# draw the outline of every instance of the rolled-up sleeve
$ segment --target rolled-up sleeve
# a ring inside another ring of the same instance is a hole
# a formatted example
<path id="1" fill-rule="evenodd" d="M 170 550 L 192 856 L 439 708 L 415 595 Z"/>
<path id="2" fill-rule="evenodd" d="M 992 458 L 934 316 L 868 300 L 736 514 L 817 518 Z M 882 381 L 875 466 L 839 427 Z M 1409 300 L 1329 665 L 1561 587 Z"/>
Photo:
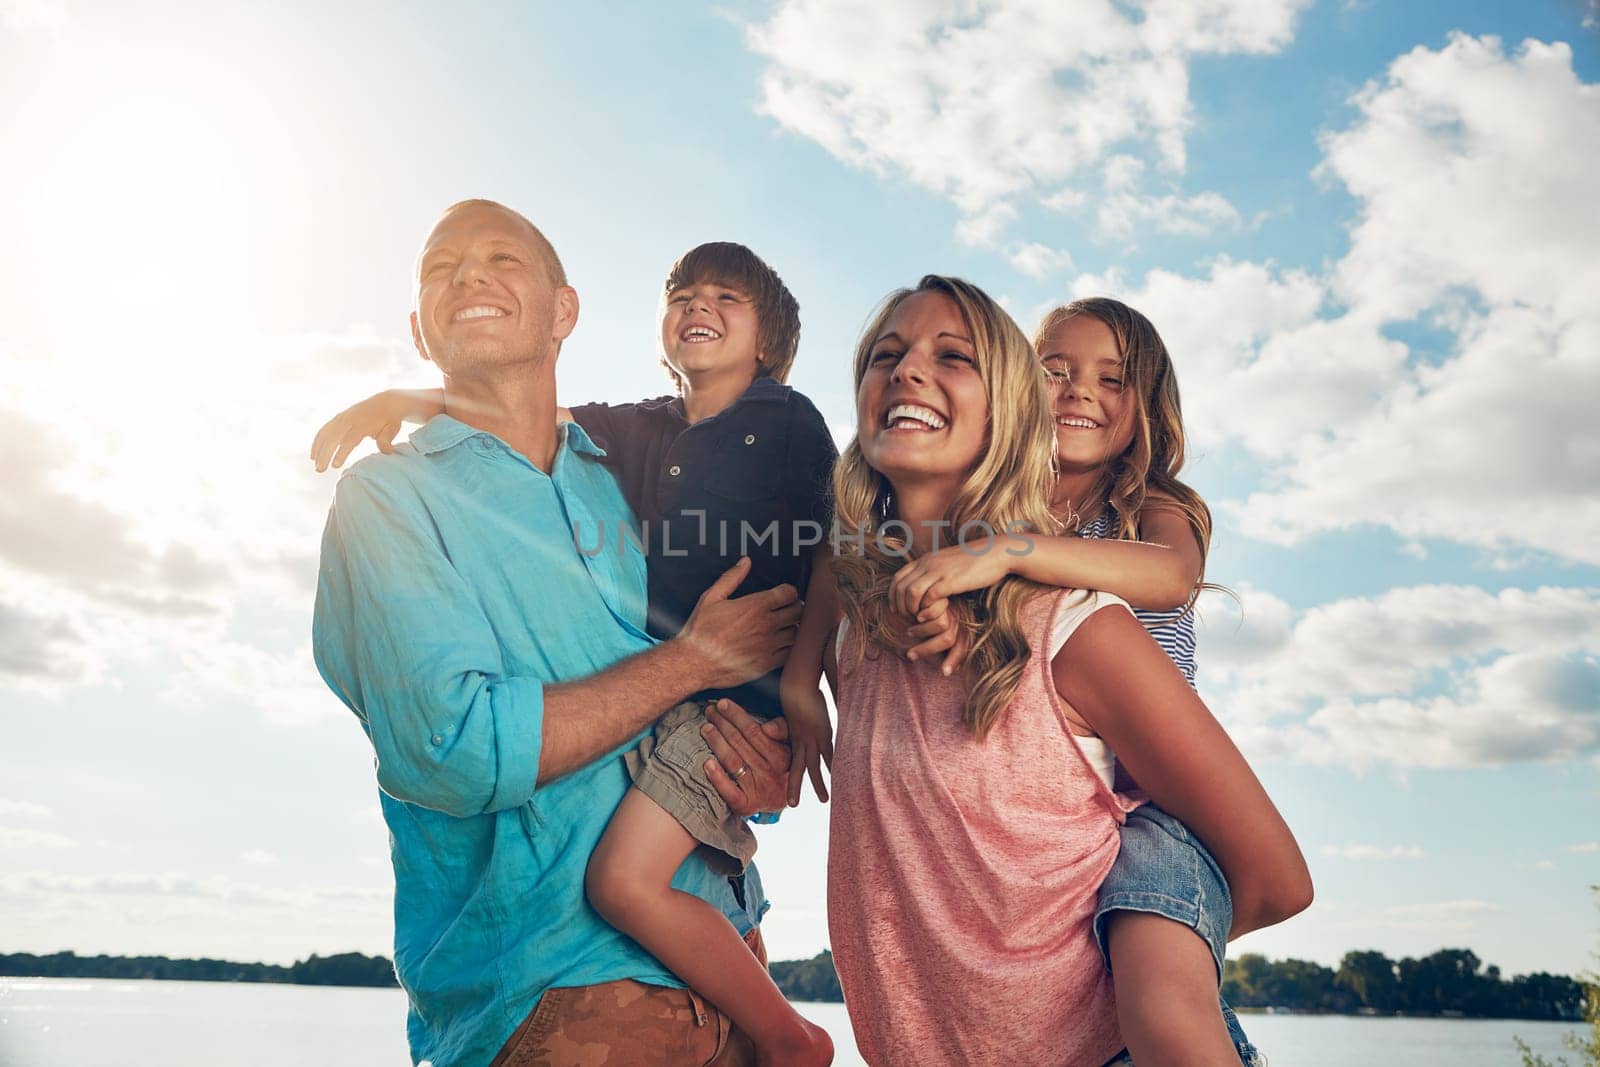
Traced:
<path id="1" fill-rule="evenodd" d="M 367 477 L 355 470 L 341 478 L 324 533 L 313 626 L 314 657 L 323 679 L 363 722 L 376 752 L 379 785 L 395 798 L 461 817 L 516 807 L 533 797 L 537 780 L 544 709 L 543 681 L 507 675 L 499 643 L 479 604 L 453 566 L 423 502 L 406 482 Z"/>

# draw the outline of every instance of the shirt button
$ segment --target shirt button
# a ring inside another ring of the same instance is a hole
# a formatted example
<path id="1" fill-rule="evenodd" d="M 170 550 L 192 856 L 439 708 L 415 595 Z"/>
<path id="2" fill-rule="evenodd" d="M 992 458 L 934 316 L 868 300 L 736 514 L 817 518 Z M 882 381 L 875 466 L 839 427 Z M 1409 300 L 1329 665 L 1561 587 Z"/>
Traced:
<path id="1" fill-rule="evenodd" d="M 747 445 L 751 445 L 756 441 L 755 435 L 751 434 L 745 437 L 744 442 Z"/>
<path id="2" fill-rule="evenodd" d="M 681 468 L 677 465 L 672 465 L 668 471 L 669 475 L 675 477 L 681 473 Z"/>
<path id="3" fill-rule="evenodd" d="M 442 745 L 444 739 L 441 734 L 434 734 L 431 739 L 431 743 L 435 746 Z"/>

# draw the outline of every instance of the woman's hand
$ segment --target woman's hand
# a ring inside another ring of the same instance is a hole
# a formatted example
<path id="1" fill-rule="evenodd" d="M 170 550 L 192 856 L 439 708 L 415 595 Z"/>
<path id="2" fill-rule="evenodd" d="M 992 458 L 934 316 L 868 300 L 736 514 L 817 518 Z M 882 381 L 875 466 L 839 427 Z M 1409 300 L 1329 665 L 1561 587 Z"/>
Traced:
<path id="1" fill-rule="evenodd" d="M 888 594 L 889 608 L 908 618 L 917 618 L 936 601 L 994 585 L 1011 573 L 1016 559 L 1027 543 L 1024 539 L 1010 535 L 1000 535 L 972 547 L 950 546 L 919 557 L 902 567 L 894 576 Z"/>
<path id="2" fill-rule="evenodd" d="M 828 800 L 828 792 L 821 768 L 825 762 L 830 770 L 833 753 L 831 721 L 825 700 L 818 686 L 788 685 L 781 687 L 780 694 L 792 751 L 788 783 L 788 805 L 798 806 L 805 776 L 809 773 L 813 787 L 819 800 L 825 804 Z"/>
<path id="3" fill-rule="evenodd" d="M 407 420 L 424 421 L 443 411 L 443 393 L 439 390 L 388 390 L 376 394 L 348 408 L 330 420 L 317 432 L 309 454 L 319 473 L 330 467 L 340 468 L 350 453 L 365 439 L 371 436 L 380 451 L 387 454 L 393 450 L 393 440 Z"/>
<path id="4" fill-rule="evenodd" d="M 759 812 L 780 810 L 786 806 L 790 759 L 787 724 L 781 716 L 764 723 L 751 716 L 735 702 L 723 699 L 709 706 L 706 712 L 709 724 L 701 731 L 716 758 L 705 761 L 704 768 L 711 783 L 736 816 L 748 817 Z"/>

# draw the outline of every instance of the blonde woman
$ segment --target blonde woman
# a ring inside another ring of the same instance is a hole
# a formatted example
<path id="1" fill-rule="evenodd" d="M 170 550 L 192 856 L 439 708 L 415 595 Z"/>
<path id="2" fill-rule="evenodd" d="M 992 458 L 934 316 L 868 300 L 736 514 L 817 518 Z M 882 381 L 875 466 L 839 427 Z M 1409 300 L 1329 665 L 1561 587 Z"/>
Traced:
<path id="1" fill-rule="evenodd" d="M 846 617 L 829 649 L 828 673 L 838 706 L 829 866 L 830 937 L 859 1046 L 872 1064 L 1105 1064 L 1124 1054 L 1111 979 L 1092 934 L 1098 889 L 1118 856 L 1120 827 L 1143 796 L 1112 790 L 1111 750 L 1157 803 L 1205 842 L 1232 890 L 1233 933 L 1280 921 L 1310 903 L 1310 879 L 1295 841 L 1248 766 L 1180 673 L 1115 595 L 1042 586 L 1012 573 L 962 597 L 967 658 L 959 675 L 898 655 L 912 639 L 887 594 L 905 564 L 958 540 L 969 552 L 1028 552 L 1034 533 L 1058 529 L 1050 511 L 1054 422 L 1046 376 L 1016 323 L 979 289 L 957 279 L 931 276 L 888 299 L 860 341 L 855 362 L 858 427 L 834 474 L 841 549 L 833 565 Z M 1237 1048 L 1223 1037 L 1183 1057 L 1190 1064 L 1236 1063 L 1254 1051 Z M 1138 1061 L 1152 1067 L 1166 1059 L 1159 1051 Z"/>

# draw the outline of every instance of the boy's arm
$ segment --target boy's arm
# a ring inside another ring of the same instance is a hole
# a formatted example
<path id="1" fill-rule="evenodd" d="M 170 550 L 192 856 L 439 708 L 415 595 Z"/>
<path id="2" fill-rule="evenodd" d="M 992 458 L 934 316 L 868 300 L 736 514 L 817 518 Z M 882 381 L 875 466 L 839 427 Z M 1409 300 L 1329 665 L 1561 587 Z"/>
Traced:
<path id="1" fill-rule="evenodd" d="M 393 441 L 405 422 L 422 423 L 445 411 L 445 395 L 442 389 L 407 390 L 395 389 L 377 393 L 341 412 L 322 426 L 315 436 L 309 454 L 318 472 L 341 467 L 351 453 L 365 439 L 371 436 L 380 451 L 387 454 L 393 450 Z M 574 422 L 573 411 L 564 407 L 557 407 L 557 422 Z"/>
<path id="2" fill-rule="evenodd" d="M 832 724 L 820 688 L 828 642 L 840 615 L 839 599 L 828 562 L 829 554 L 825 543 L 817 546 L 798 634 L 782 673 L 780 684 L 780 696 L 785 718 L 789 724 L 793 758 L 790 766 L 788 804 L 797 807 L 807 771 L 819 799 L 826 803 L 828 794 L 822 773 L 822 763 L 832 766 Z"/>
<path id="3" fill-rule="evenodd" d="M 405 422 L 425 422 L 446 409 L 443 389 L 411 390 L 393 389 L 375 394 L 344 410 L 324 424 L 315 435 L 310 454 L 318 472 L 326 471 L 329 466 L 340 467 L 356 447 L 367 437 L 372 437 L 381 452 L 391 453 L 394 438 Z"/>

